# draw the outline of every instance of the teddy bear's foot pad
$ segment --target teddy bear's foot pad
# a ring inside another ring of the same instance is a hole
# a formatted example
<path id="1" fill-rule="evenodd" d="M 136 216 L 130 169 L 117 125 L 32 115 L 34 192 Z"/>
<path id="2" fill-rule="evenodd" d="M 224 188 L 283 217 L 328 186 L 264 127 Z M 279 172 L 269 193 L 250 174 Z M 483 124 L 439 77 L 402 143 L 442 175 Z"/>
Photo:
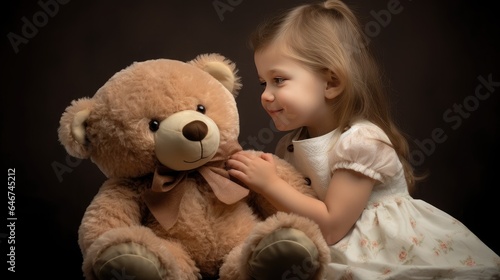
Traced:
<path id="1" fill-rule="evenodd" d="M 104 251 L 95 262 L 94 267 L 94 272 L 98 279 L 102 280 L 109 279 L 139 279 L 162 280 L 162 273 L 159 268 L 161 266 L 157 257 L 155 256 L 143 246 L 135 243 L 125 243 L 111 246 Z"/>
<path id="2" fill-rule="evenodd" d="M 312 279 L 319 267 L 318 257 L 319 253 L 314 243 L 302 231 L 291 228 L 281 228 L 269 234 L 261 240 L 251 255 L 249 262 L 251 278 L 260 280 L 269 279 Z"/>

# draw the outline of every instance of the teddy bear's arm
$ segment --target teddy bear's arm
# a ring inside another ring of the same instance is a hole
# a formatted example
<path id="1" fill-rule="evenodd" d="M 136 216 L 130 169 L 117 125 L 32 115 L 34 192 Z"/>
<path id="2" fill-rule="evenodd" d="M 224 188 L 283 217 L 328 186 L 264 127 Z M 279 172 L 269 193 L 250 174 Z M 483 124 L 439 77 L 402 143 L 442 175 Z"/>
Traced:
<path id="1" fill-rule="evenodd" d="M 127 184 L 127 181 L 110 179 L 104 183 L 86 210 L 79 229 L 79 244 L 84 253 L 96 239 L 105 232 L 112 229 L 120 227 L 129 227 L 141 224 L 141 219 L 143 210 L 143 206 L 140 202 L 140 195 L 136 188 Z"/>

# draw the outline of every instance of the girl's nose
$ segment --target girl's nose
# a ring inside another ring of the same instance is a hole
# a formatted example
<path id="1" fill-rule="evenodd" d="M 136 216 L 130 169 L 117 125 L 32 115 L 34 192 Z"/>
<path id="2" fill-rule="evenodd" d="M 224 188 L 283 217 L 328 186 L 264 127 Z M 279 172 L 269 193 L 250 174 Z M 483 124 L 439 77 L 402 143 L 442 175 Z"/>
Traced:
<path id="1" fill-rule="evenodd" d="M 267 89 L 267 86 L 266 89 L 262 92 L 261 96 L 261 100 L 267 102 L 272 102 L 274 99 L 274 95 L 270 92 L 271 91 Z"/>

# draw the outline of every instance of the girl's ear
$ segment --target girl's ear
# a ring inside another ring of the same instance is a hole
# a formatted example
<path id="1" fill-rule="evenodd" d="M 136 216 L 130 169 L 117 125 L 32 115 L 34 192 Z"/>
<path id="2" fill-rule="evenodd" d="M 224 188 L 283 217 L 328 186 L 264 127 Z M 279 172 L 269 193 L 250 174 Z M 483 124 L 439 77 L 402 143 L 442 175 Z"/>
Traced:
<path id="1" fill-rule="evenodd" d="M 339 95 L 344 91 L 345 87 L 345 86 L 344 82 L 340 79 L 338 77 L 334 72 L 330 71 L 328 71 L 326 78 L 327 82 L 325 90 L 325 97 L 328 99 L 333 99 Z"/>

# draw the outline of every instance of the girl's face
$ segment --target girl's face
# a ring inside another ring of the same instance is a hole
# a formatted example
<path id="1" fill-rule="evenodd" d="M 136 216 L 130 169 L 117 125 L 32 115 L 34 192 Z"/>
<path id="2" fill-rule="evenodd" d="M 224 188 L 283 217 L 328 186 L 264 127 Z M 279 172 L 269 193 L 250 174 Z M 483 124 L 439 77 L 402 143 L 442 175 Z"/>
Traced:
<path id="1" fill-rule="evenodd" d="M 261 102 L 263 107 L 272 118 L 277 129 L 281 131 L 287 131 L 302 127 L 306 127 L 310 137 L 314 137 L 322 135 L 329 132 L 335 128 L 334 121 L 333 111 L 326 95 L 329 85 L 326 77 L 313 72 L 308 68 L 296 61 L 284 55 L 282 50 L 275 45 L 270 45 L 255 53 L 254 58 L 260 82 L 265 88 L 261 96 Z"/>

